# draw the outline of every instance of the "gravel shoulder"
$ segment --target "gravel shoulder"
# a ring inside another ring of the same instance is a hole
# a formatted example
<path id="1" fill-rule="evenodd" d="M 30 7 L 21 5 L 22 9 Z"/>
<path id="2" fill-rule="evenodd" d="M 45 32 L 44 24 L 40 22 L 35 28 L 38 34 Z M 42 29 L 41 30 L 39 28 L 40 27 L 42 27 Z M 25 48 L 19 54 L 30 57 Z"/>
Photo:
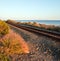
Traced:
<path id="1" fill-rule="evenodd" d="M 14 55 L 13 58 L 15 58 L 14 61 L 60 61 L 60 57 L 59 59 L 60 56 L 60 52 L 59 54 L 60 50 L 60 45 L 57 45 L 55 41 L 52 41 L 52 39 L 44 36 L 40 36 L 35 34 L 22 29 L 17 28 L 13 26 L 10 26 L 11 28 L 12 29 L 17 33 L 23 37 L 23 38 L 28 44 L 30 51 L 30 53 L 28 54 Z"/>

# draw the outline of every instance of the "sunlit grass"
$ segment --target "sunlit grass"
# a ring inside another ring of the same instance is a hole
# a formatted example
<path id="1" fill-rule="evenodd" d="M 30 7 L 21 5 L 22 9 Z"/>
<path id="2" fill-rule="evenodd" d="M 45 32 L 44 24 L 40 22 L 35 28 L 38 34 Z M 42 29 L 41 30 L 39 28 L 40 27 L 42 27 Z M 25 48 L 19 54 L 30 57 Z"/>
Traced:
<path id="1" fill-rule="evenodd" d="M 27 49 L 29 49 L 25 41 L 24 42 L 24 38 L 23 40 L 22 37 L 15 32 L 9 28 L 9 27 L 5 22 L 1 21 L 0 20 L 0 60 L 3 61 L 9 61 L 9 59 L 10 61 L 9 56 L 15 55 L 13 54 L 18 54 L 16 55 L 29 52 L 29 50 Z M 2 38 L 1 36 L 2 34 L 3 36 Z"/>
<path id="2" fill-rule="evenodd" d="M 9 33 L 9 27 L 5 22 L 0 20 L 0 36 L 2 36 L 8 33 Z"/>

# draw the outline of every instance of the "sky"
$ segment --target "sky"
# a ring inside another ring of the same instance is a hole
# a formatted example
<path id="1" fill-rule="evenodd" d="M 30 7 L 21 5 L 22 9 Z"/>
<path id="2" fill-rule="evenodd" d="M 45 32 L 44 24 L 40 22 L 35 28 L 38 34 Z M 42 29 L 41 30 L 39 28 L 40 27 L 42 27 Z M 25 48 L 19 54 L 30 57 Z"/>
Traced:
<path id="1" fill-rule="evenodd" d="M 22 20 L 60 20 L 60 0 L 0 0 L 0 19 L 9 19 Z"/>

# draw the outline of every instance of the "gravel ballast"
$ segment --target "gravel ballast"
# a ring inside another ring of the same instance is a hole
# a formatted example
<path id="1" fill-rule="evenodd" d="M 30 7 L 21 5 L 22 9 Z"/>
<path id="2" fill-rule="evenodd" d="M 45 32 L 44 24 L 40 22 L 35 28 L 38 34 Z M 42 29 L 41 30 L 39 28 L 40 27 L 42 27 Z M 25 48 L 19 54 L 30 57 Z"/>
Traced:
<path id="1" fill-rule="evenodd" d="M 53 40 L 53 39 L 46 37 L 45 36 L 37 35 L 28 31 L 21 29 L 18 28 L 13 26 L 10 26 L 11 28 L 12 29 L 17 33 L 21 35 L 23 38 L 28 44 L 30 51 L 30 53 L 26 54 L 21 54 L 17 55 L 17 54 L 10 58 L 12 58 L 12 61 L 60 61 L 60 45 L 59 45 L 54 41 Z"/>

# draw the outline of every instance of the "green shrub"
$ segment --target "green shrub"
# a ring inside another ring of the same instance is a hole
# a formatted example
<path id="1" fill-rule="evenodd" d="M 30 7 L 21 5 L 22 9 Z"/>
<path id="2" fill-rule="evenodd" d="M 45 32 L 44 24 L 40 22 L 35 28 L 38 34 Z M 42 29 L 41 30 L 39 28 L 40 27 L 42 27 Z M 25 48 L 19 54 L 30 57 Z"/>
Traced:
<path id="1" fill-rule="evenodd" d="M 9 27 L 5 22 L 0 20 L 0 36 L 2 36 L 8 33 L 9 33 Z"/>
<path id="2" fill-rule="evenodd" d="M 52 28 L 48 28 L 48 30 L 59 32 L 60 32 L 60 27 L 56 27 Z"/>
<path id="3" fill-rule="evenodd" d="M 60 27 L 56 27 L 52 29 L 55 31 L 60 32 Z"/>
<path id="4" fill-rule="evenodd" d="M 3 61 L 10 61 L 8 57 L 8 56 L 5 55 L 0 53 L 0 60 Z"/>

